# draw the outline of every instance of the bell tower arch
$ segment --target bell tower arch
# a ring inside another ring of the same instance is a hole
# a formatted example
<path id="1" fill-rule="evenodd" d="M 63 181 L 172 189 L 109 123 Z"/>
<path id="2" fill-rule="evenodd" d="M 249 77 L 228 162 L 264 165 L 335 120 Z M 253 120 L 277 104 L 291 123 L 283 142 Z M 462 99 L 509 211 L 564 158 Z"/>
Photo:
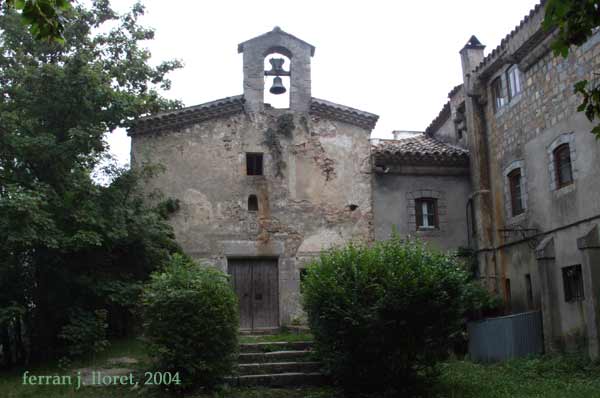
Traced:
<path id="1" fill-rule="evenodd" d="M 262 112 L 265 107 L 265 76 L 273 76 L 274 81 L 276 77 L 289 76 L 289 100 L 289 110 L 297 112 L 308 112 L 311 98 L 311 79 L 310 58 L 314 55 L 315 47 L 283 31 L 278 26 L 271 31 L 239 44 L 237 53 L 243 53 L 243 81 L 245 105 L 248 112 Z M 277 76 L 272 69 L 265 70 L 265 59 L 274 53 L 282 55 L 289 59 L 289 70 L 282 69 L 284 74 Z"/>

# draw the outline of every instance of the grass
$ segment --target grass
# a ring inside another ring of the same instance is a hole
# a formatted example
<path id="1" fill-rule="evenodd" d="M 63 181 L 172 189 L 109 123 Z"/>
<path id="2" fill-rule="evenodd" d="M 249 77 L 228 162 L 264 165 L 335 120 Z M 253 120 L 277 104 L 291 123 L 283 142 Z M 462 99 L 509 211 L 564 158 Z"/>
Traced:
<path id="1" fill-rule="evenodd" d="M 456 361 L 445 363 L 440 366 L 441 376 L 439 382 L 432 390 L 430 396 L 438 398 L 497 398 L 520 397 L 527 398 L 531 397 L 558 398 L 589 398 L 600 397 L 600 363 L 593 363 L 577 355 L 559 355 L 524 359 L 519 359 L 500 364 L 486 365 L 476 364 L 466 361 Z"/>
<path id="2" fill-rule="evenodd" d="M 29 370 L 29 374 L 39 376 L 69 375 L 73 372 L 61 368 L 58 361 L 52 361 L 43 365 L 5 372 L 0 372 L 0 398 L 26 398 L 33 397 L 56 398 L 69 397 L 92 398 L 121 397 L 126 398 L 139 396 L 138 392 L 133 390 L 129 387 L 109 387 L 105 388 L 87 387 L 76 390 L 74 385 L 70 386 L 58 385 L 23 385 L 23 372 Z M 67 368 L 74 369 L 88 367 L 101 369 L 111 367 L 108 363 L 109 358 L 131 357 L 137 359 L 141 362 L 136 365 L 116 366 L 121 367 L 130 367 L 136 369 L 142 369 L 147 361 L 143 348 L 143 342 L 135 339 L 112 340 L 110 347 L 102 353 L 72 362 Z"/>
<path id="3" fill-rule="evenodd" d="M 104 368 L 111 367 L 108 363 L 109 358 L 117 358 L 128 357 L 137 359 L 140 362 L 136 365 L 128 365 L 125 367 L 142 368 L 147 364 L 148 359 L 144 350 L 144 343 L 140 339 L 132 338 L 112 341 L 110 347 L 106 350 L 87 360 L 79 361 L 73 364 L 73 367 L 93 367 Z"/>
<path id="4" fill-rule="evenodd" d="M 574 355 L 562 355 L 513 360 L 505 363 L 488 365 L 477 364 L 466 361 L 451 361 L 439 364 L 440 375 L 438 380 L 431 383 L 423 397 L 432 398 L 542 398 L 600 398 L 600 362 L 592 363 L 580 356 Z M 130 398 L 136 397 L 165 398 L 170 397 L 157 391 L 133 390 L 129 387 L 85 387 L 76 391 L 73 386 L 34 386 L 22 384 L 23 369 L 10 372 L 0 372 L 0 398 L 32 398 L 36 397 L 53 398 L 105 398 L 109 397 Z M 315 388 L 270 389 L 266 388 L 237 389 L 225 388 L 210 394 L 197 393 L 185 396 L 191 398 L 326 398 L 343 397 L 340 393 L 331 387 Z M 107 351 L 95 357 L 73 364 L 72 367 L 108 367 L 108 358 L 121 357 L 133 357 L 141 361 L 141 368 L 147 359 L 143 351 L 143 343 L 137 340 L 115 341 Z M 251 340 L 264 342 L 281 341 L 295 341 L 311 339 L 307 334 L 284 333 L 279 335 L 262 336 Z M 68 374 L 53 363 L 45 366 L 28 369 L 31 374 L 42 375 Z"/>
<path id="5" fill-rule="evenodd" d="M 240 389 L 227 389 L 208 395 L 196 395 L 192 398 L 332 398 L 340 396 L 332 387 L 307 387 L 305 388 L 290 388 L 286 389 L 264 388 Z"/>

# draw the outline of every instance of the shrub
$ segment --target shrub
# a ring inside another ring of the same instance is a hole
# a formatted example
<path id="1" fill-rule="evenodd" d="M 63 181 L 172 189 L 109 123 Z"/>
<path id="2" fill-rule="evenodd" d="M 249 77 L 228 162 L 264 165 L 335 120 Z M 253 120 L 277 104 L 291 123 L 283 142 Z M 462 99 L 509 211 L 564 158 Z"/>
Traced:
<path id="1" fill-rule="evenodd" d="M 109 344 L 107 337 L 107 310 L 85 311 L 79 308 L 75 308 L 70 311 L 69 318 L 69 323 L 62 328 L 59 337 L 67 344 L 66 351 L 71 358 L 80 357 L 89 354 L 102 352 Z"/>
<path id="2" fill-rule="evenodd" d="M 228 281 L 227 275 L 215 269 L 201 267 L 188 258 L 181 255 L 174 255 L 164 271 L 155 273 L 151 276 L 151 280 L 144 289 L 142 303 L 145 336 L 149 342 L 149 353 L 154 358 L 156 369 L 162 372 L 178 373 L 180 385 L 165 386 L 177 389 L 187 389 L 193 386 L 213 387 L 222 377 L 230 373 L 232 369 L 238 345 L 238 312 L 237 299 Z"/>
<path id="3" fill-rule="evenodd" d="M 379 392 L 386 389 L 397 392 L 414 385 L 419 376 L 433 370 L 436 362 L 447 356 L 456 339 L 460 339 L 464 328 L 464 314 L 473 307 L 481 289 L 469 280 L 469 276 L 454 256 L 430 250 L 421 243 L 414 241 L 404 241 L 394 236 L 390 241 L 377 242 L 372 247 L 351 245 L 342 249 L 335 249 L 321 255 L 320 259 L 309 266 L 303 285 L 303 302 L 315 340 L 316 350 L 334 379 L 348 392 L 360 391 Z"/>

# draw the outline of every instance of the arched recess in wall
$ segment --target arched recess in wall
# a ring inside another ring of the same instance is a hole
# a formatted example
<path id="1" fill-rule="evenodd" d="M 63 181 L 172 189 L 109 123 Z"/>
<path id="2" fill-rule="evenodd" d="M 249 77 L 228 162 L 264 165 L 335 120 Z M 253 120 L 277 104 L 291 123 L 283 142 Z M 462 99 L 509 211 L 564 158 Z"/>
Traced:
<path id="1" fill-rule="evenodd" d="M 289 72 L 291 71 L 291 52 L 285 48 L 281 47 L 273 47 L 265 52 L 264 56 L 264 71 L 273 71 L 272 59 L 283 59 L 283 63 L 282 68 L 286 75 L 278 76 L 281 80 L 281 84 L 285 87 L 285 93 L 279 94 L 274 94 L 270 91 L 273 86 L 274 82 L 277 77 L 272 75 L 265 75 L 264 80 L 264 102 L 265 104 L 277 109 L 289 109 L 290 105 L 291 77 Z"/>
<path id="2" fill-rule="evenodd" d="M 249 195 L 248 197 L 248 201 L 247 205 L 248 211 L 258 211 L 258 200 L 256 195 Z"/>

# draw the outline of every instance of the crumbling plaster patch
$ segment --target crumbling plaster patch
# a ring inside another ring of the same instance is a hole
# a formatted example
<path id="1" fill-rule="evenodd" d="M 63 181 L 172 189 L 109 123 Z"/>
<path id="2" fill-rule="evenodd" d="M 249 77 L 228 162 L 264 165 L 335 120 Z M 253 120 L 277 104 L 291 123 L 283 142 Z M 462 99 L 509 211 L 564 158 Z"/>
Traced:
<path id="1" fill-rule="evenodd" d="M 339 231 L 327 229 L 319 229 L 317 232 L 305 238 L 298 250 L 299 253 L 318 253 L 336 246 L 344 245 L 345 240 Z"/>

